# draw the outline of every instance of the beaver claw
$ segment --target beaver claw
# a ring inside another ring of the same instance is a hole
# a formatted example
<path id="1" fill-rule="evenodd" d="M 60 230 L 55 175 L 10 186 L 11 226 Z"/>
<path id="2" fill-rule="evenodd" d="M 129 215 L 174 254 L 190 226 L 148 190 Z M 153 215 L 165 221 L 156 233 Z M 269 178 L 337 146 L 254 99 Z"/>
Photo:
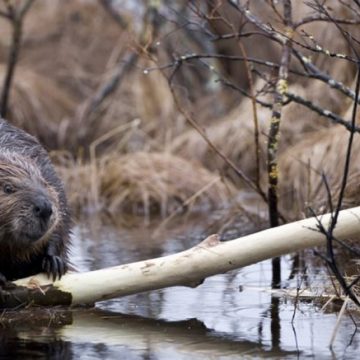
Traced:
<path id="1" fill-rule="evenodd" d="M 59 279 L 61 279 L 62 275 L 64 275 L 67 269 L 67 267 L 63 260 L 58 256 L 50 255 L 46 255 L 43 260 L 42 265 L 42 269 L 45 271 L 49 278 L 53 277 L 51 278 L 54 282 L 58 276 Z"/>
<path id="2" fill-rule="evenodd" d="M 7 284 L 7 280 L 5 276 L 1 273 L 0 274 L 0 288 L 1 288 Z"/>
<path id="3" fill-rule="evenodd" d="M 1 273 L 0 274 L 0 308 L 2 308 L 2 305 L 7 304 L 7 303 L 11 296 L 11 294 L 8 290 L 14 289 L 16 286 L 16 285 L 8 281 L 5 276 Z"/>

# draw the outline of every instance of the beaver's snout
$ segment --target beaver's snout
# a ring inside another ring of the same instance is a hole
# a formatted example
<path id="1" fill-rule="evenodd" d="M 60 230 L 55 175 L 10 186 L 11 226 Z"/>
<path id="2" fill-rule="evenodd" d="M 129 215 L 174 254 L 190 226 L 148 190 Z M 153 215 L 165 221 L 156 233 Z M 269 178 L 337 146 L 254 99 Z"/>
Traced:
<path id="1" fill-rule="evenodd" d="M 53 204 L 50 198 L 42 191 L 38 191 L 40 192 L 33 193 L 31 197 L 28 198 L 27 203 L 26 210 L 23 211 L 23 216 L 19 218 L 16 222 L 16 226 L 19 231 L 19 233 L 23 234 L 26 238 L 32 242 L 39 240 L 51 227 L 55 220 L 53 212 Z"/>
<path id="2" fill-rule="evenodd" d="M 48 198 L 42 195 L 38 195 L 34 200 L 33 207 L 33 212 L 34 214 L 42 223 L 47 224 L 53 212 L 51 203 L 48 199 Z"/>
<path id="3" fill-rule="evenodd" d="M 0 225 L 2 219 L 6 225 L 6 215 L 10 219 L 8 231 L 13 237 L 13 238 L 17 244 L 33 243 L 41 239 L 44 235 L 50 231 L 57 222 L 58 214 L 56 210 L 56 203 L 45 188 L 39 188 L 35 190 L 31 190 L 36 184 L 28 184 L 27 188 L 20 189 L 16 192 L 3 198 L 3 200 L 8 202 L 11 212 L 7 213 L 3 212 L 3 219 L 0 218 Z"/>

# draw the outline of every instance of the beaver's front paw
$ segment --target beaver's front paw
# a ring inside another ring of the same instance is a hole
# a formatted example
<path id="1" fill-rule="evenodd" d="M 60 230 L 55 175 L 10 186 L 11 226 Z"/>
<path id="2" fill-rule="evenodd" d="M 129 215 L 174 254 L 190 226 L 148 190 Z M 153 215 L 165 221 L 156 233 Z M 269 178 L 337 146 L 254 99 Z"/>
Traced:
<path id="1" fill-rule="evenodd" d="M 42 268 L 49 278 L 53 277 L 51 278 L 54 282 L 58 276 L 59 279 L 61 279 L 62 275 L 64 275 L 67 270 L 67 266 L 66 264 L 61 257 L 53 255 L 46 255 L 43 260 L 42 264 Z"/>
<path id="2" fill-rule="evenodd" d="M 1 273 L 0 274 L 0 309 L 9 305 L 9 299 L 13 296 L 10 291 L 17 287 L 16 286 L 16 285 L 11 282 L 8 281 L 5 276 Z"/>

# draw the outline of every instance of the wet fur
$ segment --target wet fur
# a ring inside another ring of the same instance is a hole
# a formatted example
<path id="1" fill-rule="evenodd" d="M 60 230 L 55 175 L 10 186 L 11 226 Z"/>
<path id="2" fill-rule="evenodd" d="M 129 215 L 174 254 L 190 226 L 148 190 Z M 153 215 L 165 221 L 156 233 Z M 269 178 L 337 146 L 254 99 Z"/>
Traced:
<path id="1" fill-rule="evenodd" d="M 68 260 L 68 251 L 70 235 L 70 218 L 64 188 L 53 167 L 47 153 L 34 137 L 0 119 L 0 272 L 8 281 L 32 275 L 44 271 L 52 275 L 60 276 L 63 271 L 55 268 L 51 259 L 56 259 L 55 264 L 61 263 L 66 268 Z M 47 231 L 36 241 L 31 241 L 20 236 L 22 228 L 31 227 L 31 216 L 27 205 L 36 194 L 44 196 L 51 202 L 53 211 Z M 12 194 L 6 194 L 3 190 L 4 184 L 10 184 L 16 188 L 16 192 Z M 44 266 L 45 259 L 48 265 Z"/>

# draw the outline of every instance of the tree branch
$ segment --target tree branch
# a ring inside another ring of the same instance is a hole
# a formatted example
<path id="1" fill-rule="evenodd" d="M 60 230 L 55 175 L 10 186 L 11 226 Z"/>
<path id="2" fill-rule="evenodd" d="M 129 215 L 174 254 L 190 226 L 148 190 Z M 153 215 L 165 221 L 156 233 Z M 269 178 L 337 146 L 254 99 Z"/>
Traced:
<path id="1" fill-rule="evenodd" d="M 12 23 L 12 40 L 9 54 L 7 62 L 7 68 L 2 87 L 2 91 L 0 99 L 0 113 L 1 117 L 5 118 L 8 112 L 9 100 L 10 92 L 13 78 L 15 73 L 15 69 L 17 64 L 21 45 L 22 35 L 22 31 L 23 21 L 24 17 L 31 7 L 35 0 L 28 0 L 24 2 L 22 7 L 18 10 L 12 7 L 11 4 L 8 4 L 7 9 L 7 16 L 4 16 Z"/>
<path id="2" fill-rule="evenodd" d="M 264 260 L 307 248 L 326 244 L 325 236 L 317 230 L 318 218 L 311 218 L 280 226 L 226 242 L 220 242 L 217 235 L 212 235 L 198 245 L 188 250 L 175 254 L 157 258 L 84 273 L 69 273 L 54 283 L 43 274 L 19 280 L 14 283 L 19 286 L 14 290 L 9 289 L 5 295 L 3 289 L 0 301 L 2 307 L 24 306 L 32 304 L 53 305 L 72 305 L 91 304 L 109 299 L 172 286 L 188 286 L 193 287 L 199 285 L 206 277 L 236 269 Z M 337 225 L 333 235 L 342 240 L 360 234 L 360 207 L 340 211 Z M 320 221 L 325 230 L 331 221 L 332 214 L 325 214 Z"/>

